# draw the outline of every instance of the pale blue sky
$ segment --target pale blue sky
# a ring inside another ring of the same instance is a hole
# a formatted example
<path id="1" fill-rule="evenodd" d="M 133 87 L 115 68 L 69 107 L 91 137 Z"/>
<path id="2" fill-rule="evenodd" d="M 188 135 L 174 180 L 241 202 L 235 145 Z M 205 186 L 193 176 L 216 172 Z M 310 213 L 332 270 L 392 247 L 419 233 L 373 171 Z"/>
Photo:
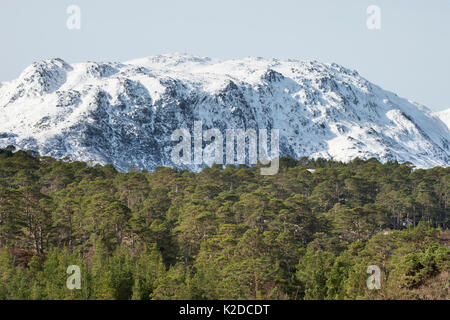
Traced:
<path id="1" fill-rule="evenodd" d="M 364 77 L 388 90 L 426 105 L 435 111 L 450 108 L 450 0 L 307 0 L 220 0 L 128 0 L 124 1 L 102 0 L 0 0 L 0 81 L 10 80 L 17 77 L 24 68 L 36 60 L 59 57 L 71 63 L 85 61 L 122 61 L 161 53 L 178 52 L 222 58 L 240 58 L 250 56 L 302 59 L 311 58 L 326 62 L 335 62 L 359 71 Z M 368 30 L 366 26 L 366 9 L 371 3 L 381 7 L 381 30 Z M 68 30 L 66 26 L 67 14 L 66 9 L 71 3 L 81 7 L 81 30 Z"/>

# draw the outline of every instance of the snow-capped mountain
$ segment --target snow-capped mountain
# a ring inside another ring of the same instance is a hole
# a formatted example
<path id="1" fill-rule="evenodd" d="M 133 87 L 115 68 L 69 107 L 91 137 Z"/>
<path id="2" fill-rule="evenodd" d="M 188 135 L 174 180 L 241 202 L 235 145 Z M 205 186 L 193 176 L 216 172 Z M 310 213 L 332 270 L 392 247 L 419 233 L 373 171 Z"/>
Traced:
<path id="1" fill-rule="evenodd" d="M 99 63 L 93 62 L 69 64 L 60 59 L 47 60 L 35 63 L 25 69 L 18 79 L 0 84 L 0 147 L 14 145 L 21 149 L 36 150 L 42 155 L 101 163 L 110 163 L 120 170 L 125 171 L 134 166 L 151 170 L 157 166 L 174 166 L 171 160 L 171 152 L 176 143 L 170 140 L 173 131 L 179 128 L 192 129 L 194 121 L 202 121 L 204 131 L 213 127 L 225 132 L 226 128 L 253 129 L 279 129 L 281 155 L 321 157 L 347 161 L 356 157 L 365 158 L 375 157 L 382 161 L 392 160 L 409 161 L 419 167 L 448 166 L 450 162 L 450 132 L 448 127 L 426 107 L 400 97 L 369 82 L 356 72 L 338 65 L 319 62 L 254 58 L 227 61 L 179 54 L 166 54 L 120 63 Z"/>
<path id="2" fill-rule="evenodd" d="M 437 112 L 435 114 L 440 120 L 446 124 L 449 129 L 450 129 L 450 108 L 439 112 Z"/>

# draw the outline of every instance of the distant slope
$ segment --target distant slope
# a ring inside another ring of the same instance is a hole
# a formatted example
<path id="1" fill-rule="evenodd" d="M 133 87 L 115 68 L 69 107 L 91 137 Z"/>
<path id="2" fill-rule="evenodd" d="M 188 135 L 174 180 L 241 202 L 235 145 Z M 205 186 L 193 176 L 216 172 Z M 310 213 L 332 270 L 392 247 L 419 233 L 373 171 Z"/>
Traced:
<path id="1" fill-rule="evenodd" d="M 449 109 L 435 113 L 436 116 L 440 118 L 440 120 L 446 124 L 449 129 L 450 129 L 450 107 Z"/>

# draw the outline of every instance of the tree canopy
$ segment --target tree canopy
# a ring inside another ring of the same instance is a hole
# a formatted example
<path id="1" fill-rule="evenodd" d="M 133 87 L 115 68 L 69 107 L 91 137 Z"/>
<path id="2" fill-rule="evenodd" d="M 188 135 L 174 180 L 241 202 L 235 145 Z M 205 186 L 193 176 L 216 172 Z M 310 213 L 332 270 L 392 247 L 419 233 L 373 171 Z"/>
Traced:
<path id="1" fill-rule="evenodd" d="M 111 165 L 100 166 L 82 162 L 60 161 L 31 152 L 0 149 L 0 299 L 449 299 L 450 250 L 449 246 L 450 168 L 415 169 L 409 164 L 356 159 L 348 163 L 319 159 L 315 160 L 282 158 L 279 174 L 272 176 L 260 176 L 258 167 L 212 166 L 197 173 L 166 168 L 158 168 L 152 172 L 119 172 Z M 81 272 L 81 289 L 69 290 L 66 286 L 68 265 L 79 265 Z M 369 290 L 366 285 L 369 265 L 379 266 L 381 273 L 381 290 Z"/>

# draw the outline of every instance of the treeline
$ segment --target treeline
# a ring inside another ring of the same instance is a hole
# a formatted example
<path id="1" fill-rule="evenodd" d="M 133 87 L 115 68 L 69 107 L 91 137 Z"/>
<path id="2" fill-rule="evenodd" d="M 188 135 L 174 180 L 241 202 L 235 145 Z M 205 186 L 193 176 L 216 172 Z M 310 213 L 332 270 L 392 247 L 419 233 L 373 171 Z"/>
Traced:
<path id="1" fill-rule="evenodd" d="M 111 164 L 103 166 L 44 157 L 30 151 L 17 151 L 0 148 L 0 299 L 374 299 L 449 299 L 449 277 L 450 263 L 449 234 L 450 168 L 414 169 L 411 165 L 392 162 L 382 164 L 373 158 L 365 161 L 358 159 L 346 164 L 336 161 L 281 158 L 279 174 L 272 176 L 261 176 L 257 167 L 212 166 L 198 173 L 158 167 L 154 172 L 117 172 Z M 81 269 L 81 289 L 69 290 L 66 286 L 68 265 L 78 265 Z M 368 290 L 366 283 L 369 265 L 377 265 L 381 271 L 381 290 Z"/>

